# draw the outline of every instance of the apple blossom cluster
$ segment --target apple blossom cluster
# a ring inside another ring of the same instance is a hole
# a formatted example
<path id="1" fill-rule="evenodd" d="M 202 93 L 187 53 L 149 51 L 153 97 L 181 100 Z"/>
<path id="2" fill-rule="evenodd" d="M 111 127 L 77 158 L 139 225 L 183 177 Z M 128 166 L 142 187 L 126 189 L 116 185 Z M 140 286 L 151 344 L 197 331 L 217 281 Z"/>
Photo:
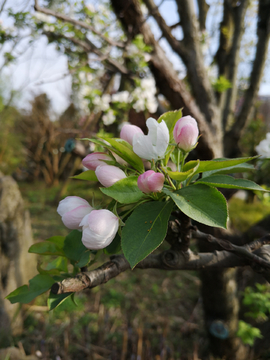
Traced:
<path id="1" fill-rule="evenodd" d="M 136 177 L 138 191 L 149 197 L 153 200 L 157 200 L 159 195 L 163 188 L 165 183 L 170 187 L 172 182 L 168 177 L 164 161 L 169 147 L 182 154 L 179 158 L 184 159 L 187 155 L 196 145 L 199 133 L 196 120 L 189 116 L 185 116 L 176 121 L 173 131 L 174 144 L 170 144 L 170 133 L 165 120 L 158 121 L 153 118 L 149 118 L 146 123 L 149 132 L 146 136 L 139 127 L 129 124 L 125 124 L 122 128 L 120 134 L 120 139 L 126 144 L 125 148 L 132 152 L 135 157 L 137 156 L 141 159 L 149 160 L 151 165 L 151 170 L 143 170 L 139 171 L 119 164 L 111 153 L 99 152 L 95 152 L 88 155 L 82 160 L 82 164 L 88 169 L 95 172 L 95 175 L 99 182 L 106 188 L 110 188 L 119 181 L 134 176 Z M 119 228 L 119 224 L 123 223 L 116 210 L 113 212 L 106 209 L 96 210 L 85 200 L 76 196 L 69 196 L 60 202 L 57 210 L 62 219 L 64 225 L 70 229 L 75 229 L 82 230 L 82 241 L 86 248 L 96 250 L 107 247 L 113 240 Z"/>
<path id="2" fill-rule="evenodd" d="M 107 126 L 110 125 L 116 121 L 117 109 L 120 104 L 120 108 L 127 107 L 131 107 L 138 112 L 147 110 L 151 113 L 155 113 L 158 105 L 155 95 L 156 91 L 155 82 L 153 78 L 142 79 L 140 83 L 140 87 L 137 87 L 133 92 L 121 91 L 111 95 L 109 94 L 104 94 L 100 96 L 91 94 L 91 87 L 89 87 L 89 83 L 91 83 L 93 79 L 93 75 L 80 73 L 79 75 L 79 79 L 81 83 L 80 89 L 77 94 L 77 100 L 81 109 L 86 112 L 89 112 L 89 98 L 92 98 L 93 111 L 96 113 L 103 112 L 102 119 L 103 123 Z"/>

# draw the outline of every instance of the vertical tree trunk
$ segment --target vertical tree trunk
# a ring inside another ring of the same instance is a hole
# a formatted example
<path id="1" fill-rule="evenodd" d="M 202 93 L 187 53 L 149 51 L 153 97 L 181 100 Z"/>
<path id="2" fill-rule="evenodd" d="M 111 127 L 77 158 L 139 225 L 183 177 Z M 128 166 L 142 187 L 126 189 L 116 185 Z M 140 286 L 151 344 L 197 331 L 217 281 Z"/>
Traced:
<path id="1" fill-rule="evenodd" d="M 143 34 L 145 42 L 153 47 L 153 54 L 150 66 L 158 87 L 176 109 L 184 105 L 186 110 L 198 120 L 202 136 L 199 143 L 206 143 L 200 149 L 199 158 L 204 159 L 209 159 L 223 156 L 223 148 L 222 135 L 220 131 L 221 123 L 221 118 L 217 118 L 218 114 L 218 110 L 216 108 L 214 118 L 206 120 L 208 116 L 202 115 L 192 98 L 186 95 L 186 90 L 174 71 L 172 65 L 167 58 L 160 46 L 155 40 L 153 35 L 150 29 L 141 16 L 139 2 L 136 0 L 131 0 L 127 2 L 124 0 L 111 0 L 112 5 L 128 36 L 132 38 L 139 33 Z M 248 360 L 241 355 L 243 349 L 239 340 L 235 337 L 238 324 L 238 303 L 236 292 L 235 274 L 234 270 L 222 270 L 213 272 L 204 271 L 202 275 L 202 293 L 206 327 L 208 331 L 210 344 L 210 350 L 215 357 L 230 360 Z M 222 323 L 228 330 L 228 336 L 223 339 L 213 335 L 209 330 Z M 219 124 L 218 131 L 210 123 L 215 120 Z M 147 0 L 148 7 L 152 3 Z M 205 251 L 210 250 L 205 247 Z"/>

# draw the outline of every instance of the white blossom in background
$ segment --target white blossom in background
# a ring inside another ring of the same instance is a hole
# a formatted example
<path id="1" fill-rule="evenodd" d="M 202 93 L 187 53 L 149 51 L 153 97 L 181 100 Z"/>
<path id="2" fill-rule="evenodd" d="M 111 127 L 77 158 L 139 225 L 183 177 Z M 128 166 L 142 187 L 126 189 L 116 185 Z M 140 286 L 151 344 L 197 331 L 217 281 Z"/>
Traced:
<path id="1" fill-rule="evenodd" d="M 44 22 L 51 22 L 51 18 L 52 20 L 51 16 L 49 16 L 45 14 L 39 12 L 35 12 L 33 15 L 36 19 L 41 21 Z"/>
<path id="2" fill-rule="evenodd" d="M 255 148 L 257 153 L 263 158 L 270 158 L 270 132 L 266 134 L 266 139 L 262 140 Z"/>
<path id="3" fill-rule="evenodd" d="M 105 94 L 100 97 L 96 96 L 93 100 L 93 104 L 95 105 L 95 112 L 104 111 L 108 110 L 110 106 L 111 96 L 109 94 Z"/>
<path id="4" fill-rule="evenodd" d="M 155 113 L 157 109 L 158 105 L 157 99 L 156 99 L 155 95 L 156 91 L 155 80 L 152 78 L 148 78 L 146 79 L 142 79 L 140 88 L 137 88 L 133 91 L 132 96 L 134 98 L 135 102 L 133 106 L 133 107 L 137 112 L 142 111 L 146 109 L 147 110 L 151 113 Z"/>
<path id="5" fill-rule="evenodd" d="M 43 27 L 45 31 L 50 32 L 54 32 L 55 28 L 53 25 L 44 24 L 44 26 Z"/>
<path id="6" fill-rule="evenodd" d="M 109 110 L 108 112 L 103 115 L 102 120 L 105 126 L 106 125 L 110 125 L 115 122 L 116 118 L 112 110 Z"/>
<path id="7" fill-rule="evenodd" d="M 85 85 L 81 86 L 77 94 L 77 101 L 79 105 L 79 108 L 85 113 L 89 113 L 89 100 L 85 99 L 85 95 L 86 96 L 90 94 L 90 91 L 89 86 Z"/>
<path id="8" fill-rule="evenodd" d="M 121 91 L 123 92 L 119 92 L 112 95 L 111 100 L 113 102 L 128 103 L 130 98 L 129 92 L 127 91 Z"/>
<path id="9" fill-rule="evenodd" d="M 86 7 L 90 12 L 94 13 L 96 10 L 94 5 L 92 4 L 87 4 Z"/>

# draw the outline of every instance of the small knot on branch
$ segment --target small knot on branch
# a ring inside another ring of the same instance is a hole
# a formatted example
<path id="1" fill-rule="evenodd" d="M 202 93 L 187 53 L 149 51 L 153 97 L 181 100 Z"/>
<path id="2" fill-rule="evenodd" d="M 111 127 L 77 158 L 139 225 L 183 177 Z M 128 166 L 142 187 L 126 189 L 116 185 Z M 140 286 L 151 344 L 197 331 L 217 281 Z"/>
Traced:
<path id="1" fill-rule="evenodd" d="M 166 251 L 162 254 L 162 260 L 164 264 L 168 267 L 172 268 L 176 267 L 176 266 L 179 262 L 179 255 L 176 251 L 170 250 Z"/>

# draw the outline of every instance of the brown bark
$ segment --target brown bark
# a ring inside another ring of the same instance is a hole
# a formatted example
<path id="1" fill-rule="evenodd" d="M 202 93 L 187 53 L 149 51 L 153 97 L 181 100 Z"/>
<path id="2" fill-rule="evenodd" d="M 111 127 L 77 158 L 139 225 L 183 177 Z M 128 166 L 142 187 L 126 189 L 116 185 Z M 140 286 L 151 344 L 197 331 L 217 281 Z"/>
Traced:
<path id="1" fill-rule="evenodd" d="M 225 131 L 228 123 L 230 124 L 233 118 L 237 92 L 237 73 L 239 61 L 240 45 L 244 30 L 244 24 L 246 12 L 251 0 L 244 0 L 239 4 L 232 0 L 230 1 L 224 1 L 223 14 L 223 20 L 220 25 L 220 44 L 216 56 L 219 69 L 219 76 L 225 76 L 227 80 L 229 80 L 231 84 L 231 88 L 224 92 L 220 96 L 220 105 L 222 109 L 222 118 L 223 130 Z"/>
<path id="2" fill-rule="evenodd" d="M 225 134 L 224 143 L 224 147 L 226 150 L 226 155 L 229 157 L 234 157 L 239 155 L 240 151 L 237 145 L 244 129 L 249 119 L 249 116 L 258 92 L 262 76 L 267 55 L 270 33 L 270 0 L 259 0 L 259 6 L 257 28 L 257 41 L 256 52 L 250 77 L 249 82 L 249 87 L 245 94 L 242 108 L 231 129 Z"/>

